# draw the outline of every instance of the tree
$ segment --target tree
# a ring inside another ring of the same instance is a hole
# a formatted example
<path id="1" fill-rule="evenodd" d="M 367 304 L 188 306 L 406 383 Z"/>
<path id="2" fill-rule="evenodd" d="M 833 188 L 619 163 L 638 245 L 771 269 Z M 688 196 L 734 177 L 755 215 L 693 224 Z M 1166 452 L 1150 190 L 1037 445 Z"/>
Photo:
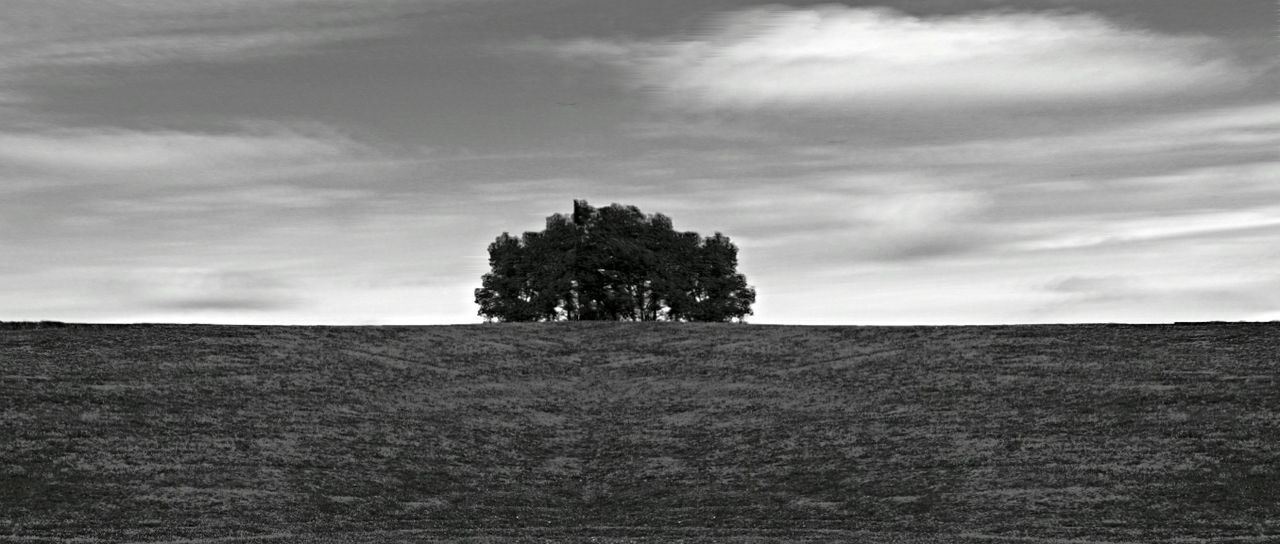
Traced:
<path id="1" fill-rule="evenodd" d="M 610 320 L 733 321 L 751 314 L 756 292 L 737 271 L 737 247 L 721 232 L 705 239 L 693 232 L 676 232 L 669 217 L 661 214 L 647 215 L 635 207 L 616 204 L 598 209 L 576 199 L 572 216 L 557 214 L 548 217 L 543 232 L 527 232 L 518 238 L 503 232 L 489 247 L 490 272 L 483 275 L 482 286 L 474 291 L 480 315 L 494 321 Z"/>

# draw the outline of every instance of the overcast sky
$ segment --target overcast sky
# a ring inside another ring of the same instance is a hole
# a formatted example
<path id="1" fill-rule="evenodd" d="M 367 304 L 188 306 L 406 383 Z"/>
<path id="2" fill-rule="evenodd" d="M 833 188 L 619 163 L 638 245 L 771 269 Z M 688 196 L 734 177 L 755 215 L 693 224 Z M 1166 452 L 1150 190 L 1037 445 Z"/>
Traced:
<path id="1" fill-rule="evenodd" d="M 545 216 L 571 210 L 574 197 L 599 205 L 619 202 L 670 215 L 679 230 L 726 233 L 740 246 L 740 269 L 759 292 L 753 323 L 926 324 L 1280 319 L 1280 82 L 1277 7 L 1273 0 L 896 0 L 877 2 L 760 4 L 736 0 L 5 0 L 0 6 L 0 320 L 342 324 L 478 323 L 472 292 L 487 268 L 486 245 L 500 233 L 542 229 Z"/>

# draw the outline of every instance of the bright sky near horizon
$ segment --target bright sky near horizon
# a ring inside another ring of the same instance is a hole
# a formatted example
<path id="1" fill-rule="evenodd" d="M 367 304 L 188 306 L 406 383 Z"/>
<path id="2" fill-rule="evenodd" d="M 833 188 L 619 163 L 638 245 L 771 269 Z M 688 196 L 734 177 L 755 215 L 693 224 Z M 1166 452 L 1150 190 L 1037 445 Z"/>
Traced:
<path id="1" fill-rule="evenodd" d="M 0 16 L 0 320 L 286 324 L 419 324 L 479 322 L 472 294 L 487 266 L 485 247 L 499 233 L 542 229 L 545 216 L 571 211 L 572 198 L 629 204 L 671 216 L 677 229 L 726 233 L 740 246 L 740 270 L 760 292 L 751 323 L 934 324 L 1280 319 L 1280 71 L 1276 2 L 1269 0 L 893 0 L 846 3 L 655 0 L 4 0 Z"/>

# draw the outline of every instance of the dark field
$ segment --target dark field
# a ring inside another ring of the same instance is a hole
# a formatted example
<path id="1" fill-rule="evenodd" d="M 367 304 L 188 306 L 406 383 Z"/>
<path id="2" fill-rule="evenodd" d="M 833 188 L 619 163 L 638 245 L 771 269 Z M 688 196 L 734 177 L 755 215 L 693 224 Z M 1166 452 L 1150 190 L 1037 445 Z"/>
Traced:
<path id="1" fill-rule="evenodd" d="M 898 543 L 1280 542 L 1280 324 L 868 328 L 666 324 L 555 324 L 434 327 L 332 327 L 102 326 L 0 328 L 0 542 L 637 542 L 875 542 Z"/>

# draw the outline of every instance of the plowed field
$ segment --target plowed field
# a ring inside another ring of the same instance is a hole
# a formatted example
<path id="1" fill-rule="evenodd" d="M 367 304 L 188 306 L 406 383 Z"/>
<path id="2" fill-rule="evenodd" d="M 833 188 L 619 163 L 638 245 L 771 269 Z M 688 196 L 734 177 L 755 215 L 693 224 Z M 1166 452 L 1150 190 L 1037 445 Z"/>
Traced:
<path id="1" fill-rule="evenodd" d="M 989 542 L 1278 542 L 1280 534 L 1280 324 L 1093 325 L 907 328 L 555 323 L 424 327 L 53 326 L 0 328 L 0 541 L 25 542 L 740 542 L 984 543 Z"/>

